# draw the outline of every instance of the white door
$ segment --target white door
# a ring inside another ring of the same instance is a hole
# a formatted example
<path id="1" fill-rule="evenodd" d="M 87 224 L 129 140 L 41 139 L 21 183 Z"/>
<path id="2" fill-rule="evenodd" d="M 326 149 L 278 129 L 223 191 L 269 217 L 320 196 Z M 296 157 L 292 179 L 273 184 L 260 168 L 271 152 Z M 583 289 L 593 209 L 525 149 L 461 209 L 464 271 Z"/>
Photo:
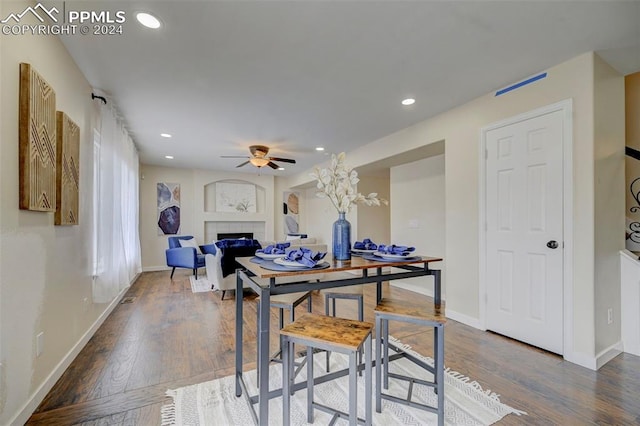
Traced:
<path id="1" fill-rule="evenodd" d="M 563 160 L 563 111 L 555 111 L 486 131 L 486 259 L 486 326 L 490 330 L 559 354 L 563 353 Z"/>

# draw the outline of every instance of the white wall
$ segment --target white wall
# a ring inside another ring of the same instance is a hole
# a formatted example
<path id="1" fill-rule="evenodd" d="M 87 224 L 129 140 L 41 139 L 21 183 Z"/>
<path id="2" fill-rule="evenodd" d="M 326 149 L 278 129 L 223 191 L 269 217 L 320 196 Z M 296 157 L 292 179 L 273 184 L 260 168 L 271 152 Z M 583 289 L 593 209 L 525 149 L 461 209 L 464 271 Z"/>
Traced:
<path id="1" fill-rule="evenodd" d="M 0 424 L 22 424 L 75 356 L 109 308 L 108 304 L 92 304 L 91 255 L 90 221 L 92 209 L 92 127 L 98 116 L 97 101 L 90 100 L 92 89 L 57 37 L 2 35 L 1 39 L 0 62 L 0 211 L 0 360 L 2 367 L 0 374 Z M 56 91 L 56 109 L 66 112 L 80 127 L 80 187 L 79 226 L 54 226 L 54 213 L 24 211 L 18 209 L 18 99 L 20 62 L 30 63 Z M 24 9 L 31 2 L 3 2 L 0 6 L 0 16 Z M 39 358 L 35 357 L 35 335 L 44 331 L 44 352 Z"/>
<path id="2" fill-rule="evenodd" d="M 432 118 L 363 146 L 347 154 L 350 164 L 356 167 L 377 162 L 428 144 L 445 140 L 446 240 L 447 311 L 472 320 L 479 320 L 479 202 L 478 198 L 479 156 L 478 150 L 480 129 L 492 123 L 547 105 L 567 99 L 573 100 L 573 212 L 573 284 L 573 309 L 571 321 L 573 337 L 570 360 L 584 359 L 593 360 L 596 354 L 595 334 L 595 270 L 584 265 L 594 265 L 595 247 L 595 232 L 619 234 L 619 223 L 604 214 L 596 216 L 594 186 L 595 173 L 594 128 L 594 64 L 596 60 L 594 53 L 587 53 L 548 69 L 546 78 L 497 97 L 490 93 Z M 603 275 L 607 270 L 615 279 L 596 283 L 605 291 L 619 285 L 610 263 L 601 263 Z M 309 182 L 308 171 L 288 179 L 289 185 L 303 185 Z M 606 96 L 602 92 L 598 98 L 603 104 L 597 107 L 605 110 L 611 102 L 617 108 L 613 92 Z M 618 312 L 620 303 L 618 299 L 613 307 Z M 621 187 L 609 189 L 614 192 L 625 190 Z"/>
<path id="3" fill-rule="evenodd" d="M 595 251 L 594 255 L 595 281 L 595 351 L 596 355 L 608 350 L 613 346 L 621 346 L 620 299 L 620 257 L 619 252 L 625 245 L 624 237 L 625 219 L 625 176 L 624 171 L 625 153 L 625 80 L 612 68 L 597 56 L 595 57 L 594 82 L 595 128 L 594 143 L 595 178 L 594 182 L 595 200 Z M 607 324 L 607 309 L 613 309 L 613 324 Z"/>
<path id="4" fill-rule="evenodd" d="M 434 157 L 424 159 L 392 168 L 390 173 L 391 187 L 391 224 L 390 229 L 391 243 L 414 246 L 418 254 L 427 256 L 445 258 L 445 155 L 439 155 Z M 433 277 L 419 277 L 411 279 L 399 281 L 393 284 L 421 293 L 433 295 Z M 431 264 L 431 267 L 445 270 L 443 262 Z M 446 280 L 443 273 L 442 280 L 443 295 L 446 295 Z"/>
<path id="5" fill-rule="evenodd" d="M 304 190 L 302 197 L 304 207 L 303 211 L 304 215 L 301 221 L 304 226 L 300 228 L 311 237 L 316 238 L 317 242 L 327 244 L 329 252 L 331 251 L 332 243 L 332 234 L 333 224 L 338 218 L 338 213 L 330 201 L 325 198 L 319 198 L 315 196 L 316 191 L 315 187 Z M 346 219 L 351 223 L 351 234 L 352 242 L 357 234 L 357 209 L 355 209 L 346 215 Z"/>
<path id="6" fill-rule="evenodd" d="M 368 238 L 377 243 L 389 244 L 391 240 L 391 205 L 372 206 L 360 205 L 357 212 L 358 225 L 357 234 L 352 235 L 353 242 L 362 240 Z M 390 200 L 390 184 L 389 171 L 387 170 L 384 176 L 366 176 L 360 175 L 360 181 L 358 184 L 358 192 L 366 195 L 373 192 L 378 193 L 378 197 Z"/>
<path id="7" fill-rule="evenodd" d="M 141 170 L 140 193 L 140 232 L 142 256 L 142 266 L 144 271 L 167 269 L 165 251 L 168 247 L 167 235 L 158 235 L 156 186 L 158 182 L 181 183 L 181 235 L 193 235 L 200 244 L 211 243 L 205 239 L 205 225 L 207 221 L 240 222 L 265 222 L 265 239 L 274 239 L 274 201 L 277 197 L 274 193 L 274 177 L 249 173 L 233 173 L 141 165 Z M 232 180 L 253 183 L 259 187 L 264 199 L 264 205 L 260 204 L 258 213 L 222 213 L 206 211 L 205 188 L 209 184 L 225 180 Z"/>
<path id="8" fill-rule="evenodd" d="M 157 212 L 157 183 L 161 182 L 172 183 L 180 183 L 180 197 L 181 235 L 193 235 L 197 237 L 201 245 L 203 243 L 202 236 L 199 232 L 199 228 L 195 222 L 196 211 L 193 180 L 193 171 L 189 169 L 140 165 L 140 191 L 139 226 L 141 249 L 141 259 L 143 271 L 166 269 L 165 251 L 168 247 L 167 235 L 158 235 Z"/>

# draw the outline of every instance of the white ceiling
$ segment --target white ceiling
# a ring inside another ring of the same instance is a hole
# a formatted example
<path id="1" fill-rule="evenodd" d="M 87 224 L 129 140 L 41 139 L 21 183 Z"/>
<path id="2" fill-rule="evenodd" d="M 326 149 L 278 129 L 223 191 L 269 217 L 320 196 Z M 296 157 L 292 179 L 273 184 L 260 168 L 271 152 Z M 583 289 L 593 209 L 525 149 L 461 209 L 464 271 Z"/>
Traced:
<path id="1" fill-rule="evenodd" d="M 253 172 L 253 166 L 234 169 L 242 160 L 221 159 L 219 155 L 246 155 L 252 143 L 269 144 L 272 156 L 297 158 L 298 164 L 281 171 L 263 170 L 265 174 L 287 175 L 301 172 L 326 159 L 313 148 L 322 145 L 330 152 L 348 151 L 589 51 L 596 51 L 623 75 L 640 70 L 640 2 L 636 1 L 334 1 L 174 1 L 110 1 L 66 2 L 66 9 L 127 11 L 122 36 L 63 36 L 63 42 L 93 87 L 106 95 L 122 114 L 139 150 L 142 164 Z M 163 22 L 160 30 L 143 29 L 134 18 L 136 11 L 151 12 Z M 404 108 L 399 101 L 408 96 L 417 98 L 417 104 Z M 160 137 L 162 132 L 172 133 L 171 140 Z M 173 154 L 174 161 L 163 158 Z"/>

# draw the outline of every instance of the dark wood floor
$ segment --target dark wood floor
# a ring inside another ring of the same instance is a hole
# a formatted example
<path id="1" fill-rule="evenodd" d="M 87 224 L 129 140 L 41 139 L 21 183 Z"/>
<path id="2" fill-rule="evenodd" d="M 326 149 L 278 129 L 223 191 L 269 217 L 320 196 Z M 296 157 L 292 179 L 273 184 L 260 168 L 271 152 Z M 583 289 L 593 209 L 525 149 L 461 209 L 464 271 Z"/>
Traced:
<path id="1" fill-rule="evenodd" d="M 33 414 L 27 424 L 68 425 L 159 425 L 161 405 L 170 402 L 164 394 L 167 390 L 232 374 L 234 359 L 234 297 L 221 302 L 219 293 L 191 293 L 187 271 L 176 272 L 172 282 L 168 272 L 143 273 L 125 296 L 135 298 L 132 303 L 119 304 Z M 449 368 L 469 376 L 484 387 L 501 395 L 501 401 L 526 412 L 528 416 L 509 415 L 501 421 L 502 425 L 534 424 L 539 425 L 623 425 L 640 424 L 640 357 L 622 354 L 596 372 L 566 362 L 560 357 L 491 333 L 483 332 L 450 320 L 446 326 L 445 363 Z M 421 353 L 429 354 L 431 350 L 431 331 L 411 325 L 391 326 L 391 334 Z M 255 366 L 255 297 L 247 294 L 246 299 L 245 355 L 248 369 Z M 385 294 L 417 300 L 424 296 L 391 287 L 385 287 Z M 367 320 L 373 320 L 371 312 L 375 292 L 373 286 L 366 295 Z M 338 311 L 355 318 L 355 304 L 345 300 Z M 314 294 L 314 311 L 323 312 L 322 299 Z"/>

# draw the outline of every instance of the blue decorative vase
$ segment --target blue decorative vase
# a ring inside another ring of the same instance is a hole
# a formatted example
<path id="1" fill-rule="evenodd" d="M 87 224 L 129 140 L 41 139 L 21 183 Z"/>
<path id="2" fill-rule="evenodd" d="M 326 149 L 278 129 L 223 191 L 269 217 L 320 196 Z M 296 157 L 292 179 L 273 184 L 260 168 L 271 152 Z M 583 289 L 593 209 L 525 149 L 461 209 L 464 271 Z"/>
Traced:
<path id="1" fill-rule="evenodd" d="M 332 249 L 334 260 L 351 260 L 351 223 L 345 219 L 346 213 L 339 213 L 339 219 L 333 223 L 333 228 L 332 239 L 333 245 Z"/>

